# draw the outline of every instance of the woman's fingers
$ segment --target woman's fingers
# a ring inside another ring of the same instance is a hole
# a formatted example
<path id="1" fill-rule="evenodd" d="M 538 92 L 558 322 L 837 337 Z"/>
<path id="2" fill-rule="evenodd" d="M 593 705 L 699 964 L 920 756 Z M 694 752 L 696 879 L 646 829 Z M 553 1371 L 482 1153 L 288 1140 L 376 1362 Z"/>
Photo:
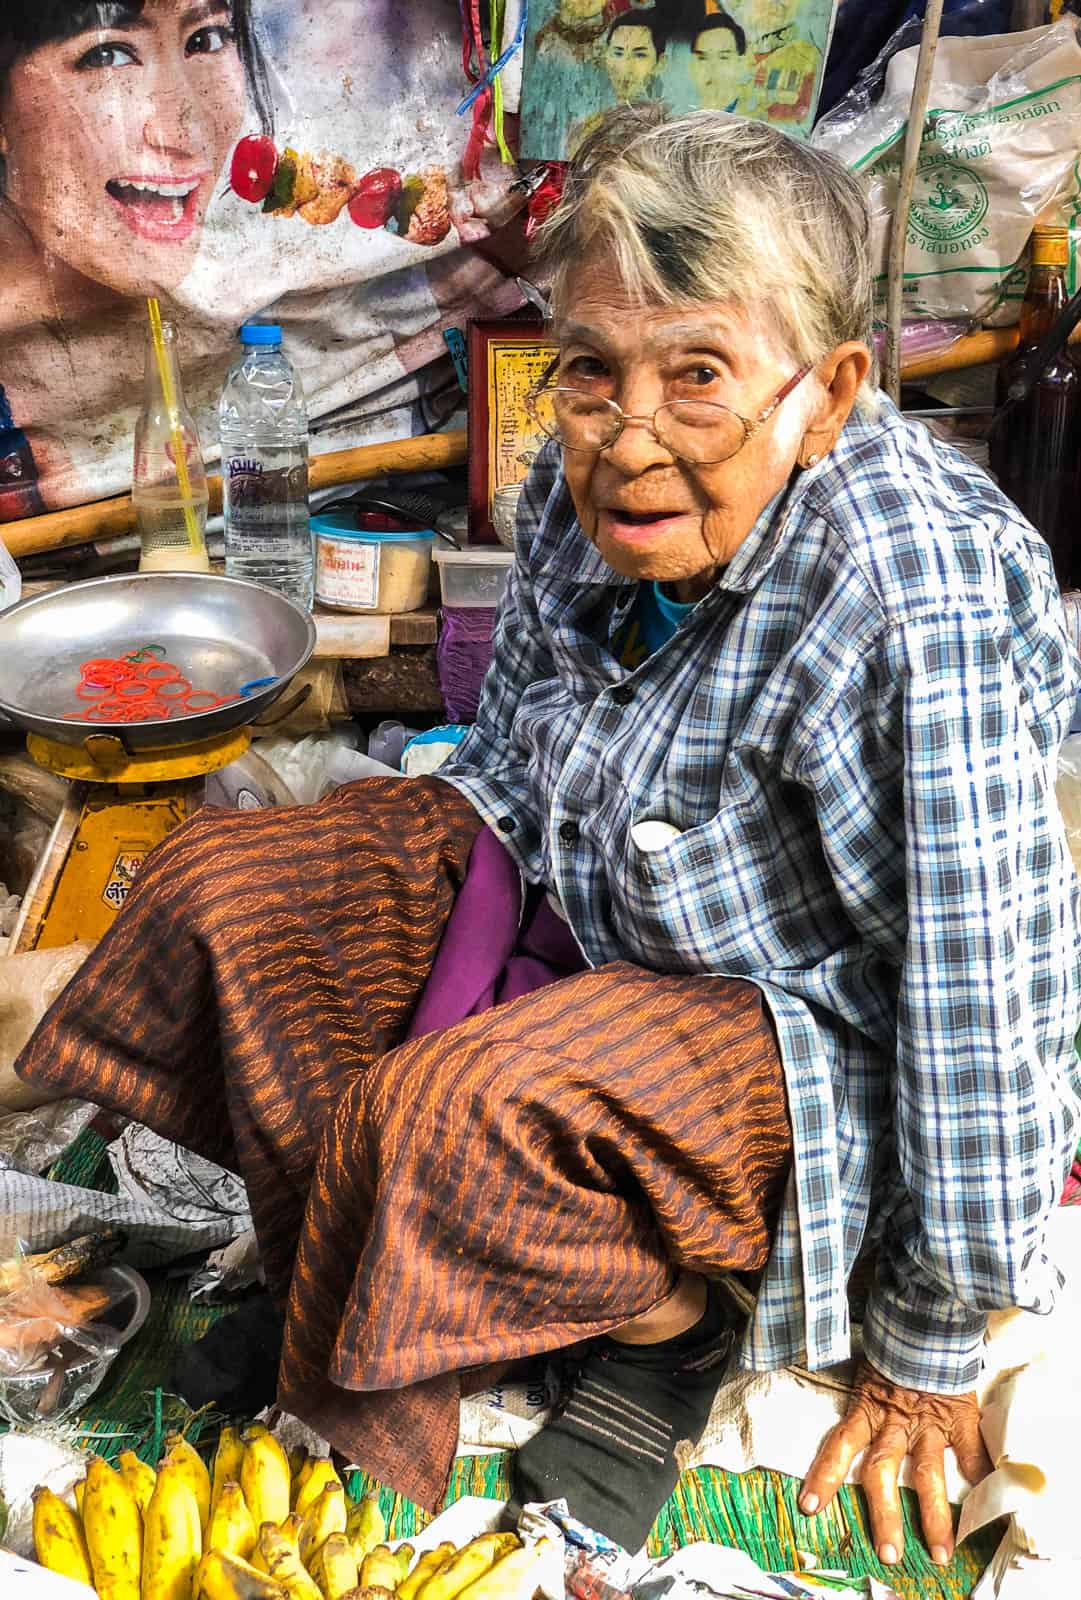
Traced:
<path id="1" fill-rule="evenodd" d="M 801 1489 L 799 1503 L 801 1509 L 807 1516 L 825 1508 L 831 1501 L 838 1487 L 844 1482 L 853 1459 L 867 1444 L 871 1436 L 870 1424 L 864 1410 L 856 1409 L 830 1430 L 821 1444 Z"/>
<path id="2" fill-rule="evenodd" d="M 976 1484 L 989 1474 L 993 1468 L 982 1439 L 979 1424 L 980 1412 L 974 1404 L 956 1417 L 949 1441 L 954 1450 L 961 1473 L 970 1484 Z"/>
<path id="3" fill-rule="evenodd" d="M 886 1565 L 893 1565 L 901 1559 L 904 1547 L 903 1518 L 898 1487 L 898 1477 L 901 1465 L 908 1450 L 908 1429 L 903 1423 L 894 1422 L 884 1424 L 870 1441 L 861 1466 L 859 1477 L 867 1497 L 874 1544 L 880 1561 Z"/>
<path id="4" fill-rule="evenodd" d="M 918 1434 L 910 1449 L 912 1481 L 918 1496 L 924 1540 L 935 1563 L 944 1566 L 953 1554 L 953 1519 L 946 1486 L 944 1464 L 945 1436 L 939 1427 L 927 1427 Z"/>

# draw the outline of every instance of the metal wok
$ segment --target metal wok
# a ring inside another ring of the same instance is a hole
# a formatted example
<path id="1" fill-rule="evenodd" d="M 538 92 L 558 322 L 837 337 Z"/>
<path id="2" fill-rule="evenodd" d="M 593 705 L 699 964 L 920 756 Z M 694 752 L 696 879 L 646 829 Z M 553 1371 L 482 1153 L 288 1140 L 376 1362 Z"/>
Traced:
<path id="1" fill-rule="evenodd" d="M 28 731 L 77 747 L 91 734 L 112 735 L 131 753 L 194 743 L 251 723 L 281 695 L 315 649 L 315 629 L 310 616 L 279 593 L 255 583 L 205 574 L 145 573 L 88 580 L 27 599 L 0 613 L 0 710 Z M 165 720 L 80 722 L 70 716 L 87 710 L 76 694 L 83 662 L 97 658 L 119 659 L 153 646 L 196 688 L 234 699 L 208 710 L 176 711 Z"/>

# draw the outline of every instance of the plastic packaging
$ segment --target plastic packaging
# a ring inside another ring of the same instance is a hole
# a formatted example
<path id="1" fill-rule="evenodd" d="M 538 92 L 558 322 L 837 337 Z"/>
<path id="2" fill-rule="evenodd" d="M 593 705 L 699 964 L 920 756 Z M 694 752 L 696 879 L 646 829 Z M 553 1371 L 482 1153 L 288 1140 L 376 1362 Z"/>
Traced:
<path id="1" fill-rule="evenodd" d="M 1074 18 L 1065 17 L 1052 26 L 1012 34 L 943 39 L 938 43 L 909 226 L 905 270 L 905 316 L 921 318 L 986 318 L 1003 298 L 1036 219 L 1052 203 L 1076 203 L 1075 161 L 1081 142 L 1081 53 Z M 811 141 L 865 176 L 868 186 L 880 302 L 884 295 L 890 225 L 896 206 L 900 166 L 919 45 L 894 51 L 902 31 L 841 103 L 816 128 Z M 883 94 L 872 103 L 872 89 L 888 56 Z"/>
<path id="2" fill-rule="evenodd" d="M 310 611 L 313 599 L 313 559 L 308 508 L 308 419 L 301 381 L 281 349 L 281 332 L 277 324 L 246 324 L 240 331 L 244 352 L 228 372 L 219 406 L 227 575 L 264 583 Z"/>
<path id="3" fill-rule="evenodd" d="M 371 527 L 372 518 L 343 511 L 313 518 L 312 527 L 315 544 L 315 597 L 322 606 L 354 612 L 372 611 L 390 615 L 419 609 L 427 598 L 435 533 L 430 529 L 401 529 Z"/>
<path id="4" fill-rule="evenodd" d="M 439 572 L 443 606 L 462 608 L 478 607 L 498 608 L 515 558 L 510 552 L 491 547 L 460 550 L 438 549 L 433 553 Z"/>
<path id="5" fill-rule="evenodd" d="M 141 1327 L 149 1310 L 150 1298 L 146 1282 L 130 1268 L 115 1266 L 100 1268 L 85 1282 L 52 1286 L 30 1268 L 0 1301 L 0 1412 L 9 1422 L 26 1426 L 59 1423 L 76 1412 L 99 1385 L 123 1344 Z"/>
<path id="6" fill-rule="evenodd" d="M 0 542 L 0 611 L 16 603 L 21 598 L 21 576 L 18 567 L 1 539 Z"/>
<path id="7" fill-rule="evenodd" d="M 207 483 L 197 427 L 185 403 L 180 372 L 177 329 L 173 322 L 160 322 L 161 346 L 157 344 L 153 322 L 146 341 L 143 405 L 135 427 L 132 485 L 132 501 L 141 542 L 140 571 L 209 571 L 209 560 L 205 539 L 208 499 Z M 178 476 L 178 459 L 186 470 L 187 494 Z"/>
<path id="8" fill-rule="evenodd" d="M 295 796 L 298 804 L 311 804 L 342 783 L 370 776 L 401 776 L 394 769 L 373 760 L 356 749 L 358 738 L 356 730 L 343 728 L 331 733 L 314 734 L 298 741 L 285 738 L 258 741 L 259 754 Z"/>

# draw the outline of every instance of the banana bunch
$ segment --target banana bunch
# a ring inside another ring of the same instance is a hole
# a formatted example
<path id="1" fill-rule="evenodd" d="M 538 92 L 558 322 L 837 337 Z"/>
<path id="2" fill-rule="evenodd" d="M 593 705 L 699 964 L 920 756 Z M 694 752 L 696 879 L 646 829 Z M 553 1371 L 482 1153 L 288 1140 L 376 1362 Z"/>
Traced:
<path id="1" fill-rule="evenodd" d="M 392 1551 L 386 1543 L 386 1527 L 374 1491 L 352 1505 L 331 1460 L 299 1453 L 291 1459 L 265 1426 L 254 1424 L 243 1433 L 223 1427 L 211 1472 L 193 1447 L 179 1435 L 167 1435 L 165 1453 L 156 1471 L 126 1451 L 114 1467 L 92 1457 L 84 1483 L 76 1486 L 74 1510 L 45 1486 L 35 1490 L 33 1528 L 37 1558 L 44 1567 L 93 1587 L 101 1600 L 532 1600 L 546 1541 L 525 1548 L 513 1533 L 486 1534 L 458 1550 L 448 1542 L 416 1558 L 408 1543 Z"/>

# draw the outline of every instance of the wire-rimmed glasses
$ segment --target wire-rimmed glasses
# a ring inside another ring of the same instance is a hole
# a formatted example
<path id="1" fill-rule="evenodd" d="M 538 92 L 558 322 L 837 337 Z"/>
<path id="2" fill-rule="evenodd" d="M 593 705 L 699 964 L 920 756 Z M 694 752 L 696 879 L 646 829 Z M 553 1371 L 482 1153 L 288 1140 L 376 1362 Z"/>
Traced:
<path id="1" fill-rule="evenodd" d="M 692 464 L 717 464 L 735 456 L 764 425 L 812 368 L 808 364 L 792 375 L 758 415 L 750 419 L 716 402 L 680 399 L 665 402 L 649 417 L 628 415 L 617 402 L 583 388 L 541 381 L 526 398 L 527 410 L 546 435 L 570 450 L 597 453 L 613 445 L 629 422 L 648 425 L 662 445 L 676 457 Z"/>

